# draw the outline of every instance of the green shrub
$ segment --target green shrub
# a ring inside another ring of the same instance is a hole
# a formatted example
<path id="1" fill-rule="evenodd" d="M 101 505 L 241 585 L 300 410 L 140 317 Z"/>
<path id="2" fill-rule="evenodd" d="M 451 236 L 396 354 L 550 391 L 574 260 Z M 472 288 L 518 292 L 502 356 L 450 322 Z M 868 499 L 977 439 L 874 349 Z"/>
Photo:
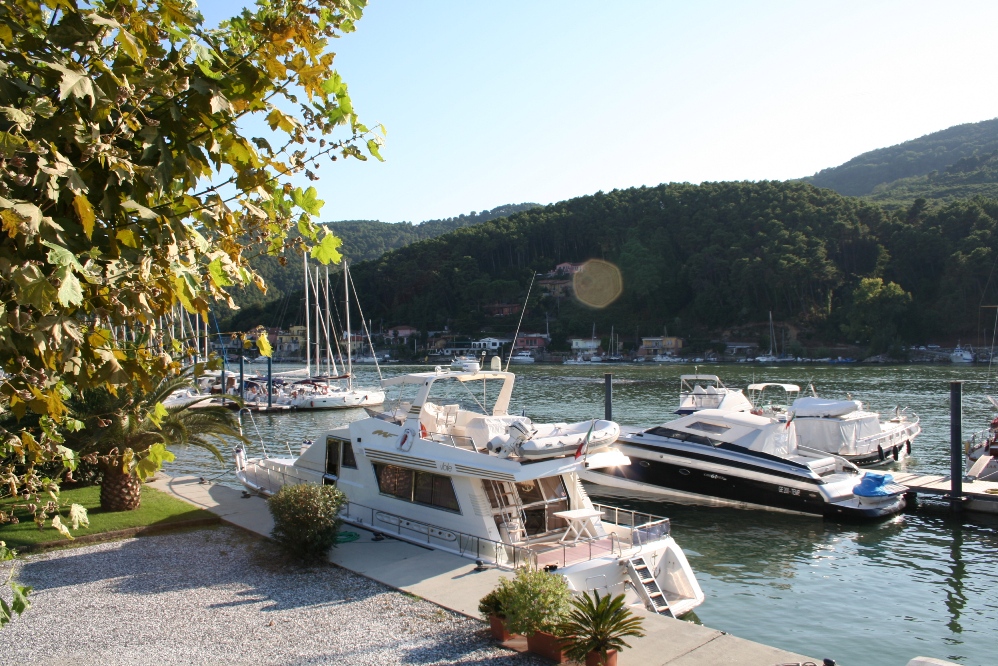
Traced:
<path id="1" fill-rule="evenodd" d="M 568 612 L 571 593 L 563 576 L 541 570 L 530 570 L 522 567 L 516 571 L 514 579 L 499 579 L 498 598 L 502 604 L 507 622 L 507 627 L 510 632 L 529 636 L 539 631 L 555 633 L 556 628 Z"/>
<path id="2" fill-rule="evenodd" d="M 319 560 L 324 558 L 329 548 L 335 544 L 339 522 L 338 515 L 346 499 L 342 491 L 333 486 L 306 484 L 286 485 L 268 500 L 268 507 L 274 519 L 274 528 L 271 535 L 275 542 L 291 555 L 306 560 Z"/>

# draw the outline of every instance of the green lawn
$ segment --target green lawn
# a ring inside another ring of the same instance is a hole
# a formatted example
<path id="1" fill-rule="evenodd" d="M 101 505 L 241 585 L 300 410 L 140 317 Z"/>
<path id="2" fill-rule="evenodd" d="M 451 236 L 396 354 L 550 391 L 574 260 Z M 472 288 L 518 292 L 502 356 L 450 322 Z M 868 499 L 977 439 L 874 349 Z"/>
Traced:
<path id="1" fill-rule="evenodd" d="M 159 491 L 143 486 L 140 508 L 134 511 L 116 512 L 104 512 L 99 507 L 99 486 L 61 490 L 60 503 L 67 506 L 62 513 L 64 522 L 68 522 L 68 506 L 74 503 L 83 505 L 87 510 L 90 521 L 89 528 L 81 527 L 73 532 L 74 537 L 104 533 L 131 528 L 153 526 L 198 519 L 211 518 L 215 515 Z M 5 541 L 8 547 L 16 549 L 26 549 L 65 538 L 51 526 L 39 531 L 30 513 L 22 509 L 15 513 L 21 523 L 0 525 L 0 540 Z M 10 499 L 0 500 L 0 506 L 8 506 L 12 503 Z"/>

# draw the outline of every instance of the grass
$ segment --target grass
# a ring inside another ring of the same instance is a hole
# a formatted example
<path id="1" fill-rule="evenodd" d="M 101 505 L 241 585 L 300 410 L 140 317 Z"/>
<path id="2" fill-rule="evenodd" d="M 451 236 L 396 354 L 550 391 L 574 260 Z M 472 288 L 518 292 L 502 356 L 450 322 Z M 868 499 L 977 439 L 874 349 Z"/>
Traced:
<path id="1" fill-rule="evenodd" d="M 160 526 L 200 519 L 210 519 L 216 517 L 210 512 L 196 508 L 180 500 L 146 486 L 142 486 L 140 507 L 133 511 L 115 512 L 101 511 L 99 499 L 100 486 L 63 489 L 59 496 L 59 503 L 65 506 L 62 515 L 65 523 L 70 504 L 80 504 L 87 509 L 90 525 L 73 531 L 73 537 L 95 535 L 133 528 Z M 61 542 L 64 538 L 60 533 L 48 526 L 41 530 L 35 525 L 31 513 L 24 509 L 18 509 L 15 514 L 21 523 L 0 525 L 0 540 L 5 541 L 8 547 L 20 550 L 36 549 L 53 542 Z M 7 507 L 15 502 L 9 499 L 0 500 L 0 507 Z"/>

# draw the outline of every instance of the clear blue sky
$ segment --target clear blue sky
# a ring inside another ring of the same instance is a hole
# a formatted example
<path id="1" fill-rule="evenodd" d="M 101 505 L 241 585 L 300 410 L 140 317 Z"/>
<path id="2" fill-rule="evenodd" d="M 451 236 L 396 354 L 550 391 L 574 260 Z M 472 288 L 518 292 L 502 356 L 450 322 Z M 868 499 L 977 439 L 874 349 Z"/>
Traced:
<path id="1" fill-rule="evenodd" d="M 369 219 L 418 222 L 527 201 L 545 204 L 602 190 L 680 181 L 788 179 L 808 175 L 872 149 L 892 145 L 954 125 L 998 117 L 998 87 L 996 83 L 998 8 L 997 2 L 837 1 L 708 2 L 545 0 L 522 2 L 374 0 L 354 32 L 335 42 L 336 68 L 346 81 L 362 122 L 387 126 L 386 163 L 349 161 L 323 165 L 316 188 L 326 202 L 320 220 Z M 199 4 L 210 24 L 244 3 L 205 0 Z"/>

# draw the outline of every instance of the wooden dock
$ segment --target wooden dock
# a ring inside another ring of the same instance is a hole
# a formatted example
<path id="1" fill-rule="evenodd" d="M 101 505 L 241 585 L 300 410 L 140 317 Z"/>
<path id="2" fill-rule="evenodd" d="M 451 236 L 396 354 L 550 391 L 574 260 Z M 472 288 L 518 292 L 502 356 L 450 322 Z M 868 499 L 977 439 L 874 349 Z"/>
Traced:
<path id="1" fill-rule="evenodd" d="M 980 512 L 998 514 L 998 482 L 976 480 L 972 481 L 964 480 L 962 490 L 965 500 L 963 508 L 968 511 L 976 511 Z M 892 472 L 895 482 L 908 487 L 911 493 L 918 495 L 930 495 L 941 498 L 950 496 L 950 475 L 926 475 Z"/>

